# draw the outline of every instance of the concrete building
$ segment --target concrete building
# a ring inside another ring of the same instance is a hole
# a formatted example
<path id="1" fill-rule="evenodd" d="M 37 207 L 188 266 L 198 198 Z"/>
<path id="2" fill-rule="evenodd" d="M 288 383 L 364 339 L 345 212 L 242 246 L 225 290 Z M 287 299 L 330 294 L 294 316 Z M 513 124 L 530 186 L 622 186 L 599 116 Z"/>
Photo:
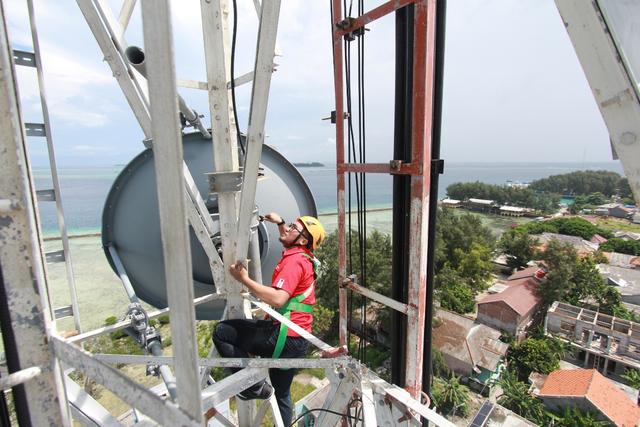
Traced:
<path id="1" fill-rule="evenodd" d="M 471 319 L 445 310 L 437 310 L 432 335 L 433 347 L 441 351 L 448 367 L 457 374 L 468 379 L 470 387 L 483 393 L 489 393 L 491 385 L 499 378 L 503 364 L 503 360 L 508 349 L 508 345 L 500 341 L 501 332 L 497 330 L 475 322 Z"/>
<path id="2" fill-rule="evenodd" d="M 593 368 L 606 376 L 617 378 L 628 369 L 640 369 L 640 324 L 594 311 L 555 301 L 548 311 L 545 321 L 545 329 L 547 333 L 571 343 L 577 350 L 573 355 L 568 355 L 567 359 L 584 368 Z"/>
<path id="3" fill-rule="evenodd" d="M 459 200 L 446 198 L 440 201 L 441 206 L 445 207 L 458 208 L 462 206 L 462 202 Z"/>
<path id="4" fill-rule="evenodd" d="M 509 206 L 501 206 L 499 209 L 499 214 L 503 216 L 519 217 L 524 216 L 527 211 L 525 208 Z"/>
<path id="5" fill-rule="evenodd" d="M 470 198 L 463 203 L 464 207 L 471 210 L 475 211 L 484 212 L 493 212 L 495 209 L 495 202 L 492 200 Z"/>
<path id="6" fill-rule="evenodd" d="M 526 331 L 533 321 L 542 301 L 537 293 L 538 281 L 533 277 L 508 281 L 503 289 L 499 292 L 488 295 L 478 302 L 477 317 L 478 322 L 508 333 L 520 340 L 525 337 Z"/>
<path id="7" fill-rule="evenodd" d="M 623 302 L 635 305 L 640 306 L 640 269 L 633 268 L 626 268 L 608 264 L 598 264 L 597 267 L 600 274 L 606 281 L 609 285 L 614 286 L 620 292 Z"/>
<path id="8" fill-rule="evenodd" d="M 592 254 L 594 252 L 598 249 L 599 245 L 585 240 L 578 236 L 572 236 L 546 232 L 538 235 L 531 235 L 531 237 L 537 239 L 538 243 L 538 248 L 543 251 L 551 240 L 557 240 L 563 243 L 571 244 L 581 256 Z"/>
<path id="9" fill-rule="evenodd" d="M 626 219 L 630 219 L 633 215 L 635 213 L 635 209 L 624 207 L 626 206 L 620 205 L 616 205 L 616 206 L 609 208 L 609 216 Z"/>
<path id="10" fill-rule="evenodd" d="M 634 401 L 630 400 L 624 392 L 619 389 L 611 382 L 594 369 L 572 369 L 570 370 L 556 370 L 548 375 L 537 395 L 549 409 L 556 411 L 569 407 L 575 408 L 596 413 L 602 421 L 608 421 L 619 427 L 636 427 L 640 421 L 640 409 Z"/>

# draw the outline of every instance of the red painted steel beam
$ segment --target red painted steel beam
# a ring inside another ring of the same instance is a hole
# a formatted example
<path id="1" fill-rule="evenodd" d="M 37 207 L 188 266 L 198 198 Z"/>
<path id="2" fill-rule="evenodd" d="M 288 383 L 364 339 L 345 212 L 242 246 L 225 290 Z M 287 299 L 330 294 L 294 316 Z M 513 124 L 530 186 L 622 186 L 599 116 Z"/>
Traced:
<path id="1" fill-rule="evenodd" d="M 337 173 L 381 173 L 401 175 L 408 175 L 421 174 L 420 164 L 404 163 L 393 161 L 389 163 L 345 163 L 337 165 Z"/>
<path id="2" fill-rule="evenodd" d="M 356 18 L 345 18 L 345 20 L 334 22 L 339 30 L 336 32 L 338 36 L 343 36 L 365 26 L 365 25 L 391 13 L 410 4 L 414 3 L 418 0 L 393 0 L 385 3 Z"/>
<path id="3" fill-rule="evenodd" d="M 343 40 L 336 24 L 342 20 L 342 0 L 331 0 L 333 9 L 332 21 L 334 25 L 333 38 L 334 74 L 335 108 L 337 120 L 336 121 L 336 165 L 344 164 L 345 158 L 344 131 L 344 111 L 343 60 Z M 347 291 L 339 286 L 346 277 L 346 231 L 345 208 L 345 174 L 337 172 L 337 196 L 338 218 L 338 280 L 337 286 L 339 297 L 339 343 L 341 347 L 347 345 Z"/>
<path id="4" fill-rule="evenodd" d="M 406 350 L 407 359 L 405 385 L 408 392 L 417 399 L 421 396 L 422 382 L 424 339 L 424 324 L 426 308 L 428 229 L 428 220 L 430 185 L 432 128 L 433 124 L 433 97 L 434 93 L 436 0 L 422 0 L 415 3 L 414 20 L 413 84 L 412 141 L 412 163 L 421 165 L 422 174 L 411 176 L 410 224 L 409 243 L 409 278 L 408 300 L 409 304 Z"/>

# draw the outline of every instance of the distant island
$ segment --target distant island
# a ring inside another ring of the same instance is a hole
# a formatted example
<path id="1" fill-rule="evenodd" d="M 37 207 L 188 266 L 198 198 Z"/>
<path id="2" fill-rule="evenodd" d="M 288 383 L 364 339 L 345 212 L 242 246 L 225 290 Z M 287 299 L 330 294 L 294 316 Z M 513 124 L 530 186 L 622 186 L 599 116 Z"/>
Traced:
<path id="1" fill-rule="evenodd" d="M 319 162 L 302 162 L 300 163 L 292 163 L 297 167 L 324 167 L 324 164 L 323 164 Z"/>

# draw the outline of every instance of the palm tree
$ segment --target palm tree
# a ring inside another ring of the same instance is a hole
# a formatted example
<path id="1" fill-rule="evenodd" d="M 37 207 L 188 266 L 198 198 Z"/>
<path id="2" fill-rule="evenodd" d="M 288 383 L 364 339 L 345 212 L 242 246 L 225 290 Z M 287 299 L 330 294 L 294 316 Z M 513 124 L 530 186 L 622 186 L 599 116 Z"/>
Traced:
<path id="1" fill-rule="evenodd" d="M 459 382 L 459 378 L 452 373 L 449 378 L 444 379 L 440 378 L 436 378 L 434 381 L 433 397 L 438 407 L 440 407 L 443 413 L 453 416 L 459 411 L 459 414 L 465 416 L 468 410 L 469 394 L 468 388 Z"/>
<path id="2" fill-rule="evenodd" d="M 638 370 L 634 369 L 626 369 L 625 373 L 620 376 L 627 381 L 630 386 L 636 389 L 640 389 L 640 373 Z"/>
<path id="3" fill-rule="evenodd" d="M 599 419 L 596 413 L 591 411 L 582 411 L 576 408 L 570 407 L 566 407 L 561 414 L 549 414 L 552 419 L 552 423 L 554 427 L 605 427 L 614 426 L 611 422 Z"/>
<path id="4" fill-rule="evenodd" d="M 528 392 L 529 388 L 528 385 L 518 380 L 516 373 L 509 370 L 504 372 L 500 381 L 500 385 L 504 393 L 497 399 L 499 404 L 513 411 L 523 417 L 540 425 L 546 425 L 548 419 L 547 414 L 541 401 L 532 396 Z"/>

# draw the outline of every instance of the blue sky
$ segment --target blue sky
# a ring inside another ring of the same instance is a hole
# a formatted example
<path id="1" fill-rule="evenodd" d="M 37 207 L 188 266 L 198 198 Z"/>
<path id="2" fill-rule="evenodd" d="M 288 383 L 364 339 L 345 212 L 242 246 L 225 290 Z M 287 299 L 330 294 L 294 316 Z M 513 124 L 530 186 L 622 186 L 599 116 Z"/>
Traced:
<path id="1" fill-rule="evenodd" d="M 595 162 L 611 160 L 608 134 L 553 1 L 549 0 L 448 0 L 442 156 L 448 162 Z M 34 0 L 58 161 L 61 166 L 124 164 L 142 150 L 142 134 L 74 1 Z M 282 56 L 277 58 L 278 70 L 273 76 L 266 130 L 267 140 L 291 160 L 335 162 L 334 127 L 322 119 L 334 108 L 328 1 L 283 0 L 278 41 Z M 393 16 L 371 25 L 366 37 L 366 80 L 368 161 L 385 162 L 392 158 L 394 39 Z M 178 78 L 204 80 L 205 73 L 198 0 L 173 1 L 175 47 Z M 236 74 L 240 75 L 252 69 L 257 22 L 252 0 L 239 0 L 239 32 Z M 5 1 L 13 46 L 27 49 L 31 44 L 25 5 L 21 0 Z M 19 81 L 26 121 L 40 121 L 40 112 L 35 71 L 19 69 Z M 181 96 L 209 122 L 206 93 L 180 88 Z M 246 130 L 250 84 L 237 89 L 241 128 Z M 138 7 L 126 36 L 129 43 L 143 46 Z M 45 164 L 45 144 L 36 138 L 29 141 L 34 166 Z M 379 2 L 364 2 L 367 10 Z M 109 1 L 118 11 L 119 1 Z"/>

